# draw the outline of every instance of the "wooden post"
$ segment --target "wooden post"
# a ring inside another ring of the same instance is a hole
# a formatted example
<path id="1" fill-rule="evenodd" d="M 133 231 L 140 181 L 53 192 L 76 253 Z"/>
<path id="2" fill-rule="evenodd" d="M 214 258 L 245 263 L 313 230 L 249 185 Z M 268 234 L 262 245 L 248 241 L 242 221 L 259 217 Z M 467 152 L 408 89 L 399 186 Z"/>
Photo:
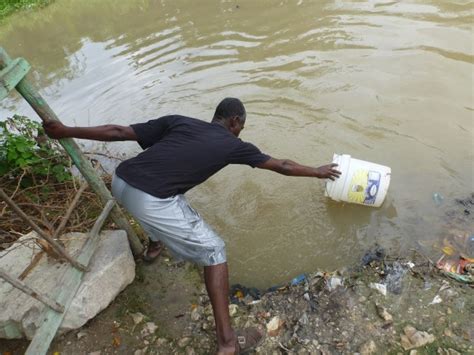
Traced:
<path id="1" fill-rule="evenodd" d="M 63 276 L 56 300 L 64 305 L 66 311 L 62 313 L 55 312 L 50 309 L 45 309 L 42 321 L 40 326 L 36 332 L 28 348 L 24 355 L 41 355 L 46 354 L 51 343 L 60 325 L 61 324 L 74 297 L 81 284 L 83 272 L 73 268 L 68 268 Z M 116 202 L 110 199 L 106 204 L 101 214 L 98 218 L 90 233 L 88 238 L 77 259 L 88 266 L 99 241 L 99 232 L 104 222 Z"/>
<path id="2" fill-rule="evenodd" d="M 84 156 L 79 147 L 74 140 L 69 138 L 59 140 L 60 143 L 71 158 L 76 166 L 85 178 L 91 187 L 100 198 L 104 206 L 108 201 L 113 198 L 102 179 L 97 175 L 89 160 Z M 31 106 L 43 121 L 48 120 L 54 120 L 59 121 L 58 117 L 43 98 L 28 80 L 25 76 L 17 85 L 16 89 Z M 116 204 L 111 213 L 112 218 L 118 227 L 126 231 L 132 251 L 136 255 L 140 255 L 143 251 L 143 245 L 124 214 Z M 0 47 L 0 70 L 6 67 L 11 61 L 7 53 Z"/>
<path id="3" fill-rule="evenodd" d="M 55 240 L 50 237 L 40 228 L 32 221 L 28 217 L 9 197 L 0 187 L 0 198 L 4 200 L 18 215 L 25 222 L 42 238 L 46 240 L 57 254 L 65 259 L 78 269 L 85 271 L 86 267 L 76 260 L 70 256 L 68 252 L 58 244 Z"/>

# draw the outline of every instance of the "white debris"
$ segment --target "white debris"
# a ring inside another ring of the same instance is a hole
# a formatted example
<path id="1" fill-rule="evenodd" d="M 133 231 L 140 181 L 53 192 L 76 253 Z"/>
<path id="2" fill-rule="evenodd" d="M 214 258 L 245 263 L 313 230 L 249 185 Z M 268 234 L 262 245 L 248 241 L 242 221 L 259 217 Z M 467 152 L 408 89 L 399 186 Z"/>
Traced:
<path id="1" fill-rule="evenodd" d="M 382 294 L 382 295 L 386 296 L 387 292 L 387 288 L 386 285 L 378 283 L 370 283 L 369 286 L 372 289 L 376 290 Z"/>

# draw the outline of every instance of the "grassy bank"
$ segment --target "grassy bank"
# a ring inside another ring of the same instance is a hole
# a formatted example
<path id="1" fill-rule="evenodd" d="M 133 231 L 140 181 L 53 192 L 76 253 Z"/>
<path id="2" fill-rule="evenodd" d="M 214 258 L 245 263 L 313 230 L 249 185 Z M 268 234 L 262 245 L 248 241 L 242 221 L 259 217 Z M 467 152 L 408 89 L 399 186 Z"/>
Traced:
<path id="1" fill-rule="evenodd" d="M 54 0 L 0 0 L 0 20 L 3 20 L 7 16 L 19 10 L 24 10 L 36 8 L 45 6 L 51 3 Z"/>

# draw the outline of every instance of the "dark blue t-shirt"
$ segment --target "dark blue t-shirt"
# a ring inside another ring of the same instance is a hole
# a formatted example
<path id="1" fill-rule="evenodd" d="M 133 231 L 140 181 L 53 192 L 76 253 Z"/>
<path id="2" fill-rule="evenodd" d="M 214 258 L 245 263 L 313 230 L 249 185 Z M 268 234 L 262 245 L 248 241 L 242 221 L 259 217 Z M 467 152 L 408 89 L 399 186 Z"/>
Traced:
<path id="1" fill-rule="evenodd" d="M 195 186 L 203 182 L 228 164 L 245 164 L 253 167 L 268 160 L 269 156 L 264 154 L 254 145 L 242 141 L 221 125 L 179 115 L 170 115 L 143 123 L 131 125 L 138 138 L 138 143 L 145 150 L 136 156 L 121 163 L 116 170 L 116 174 L 132 186 L 156 197 L 165 198 L 184 193 Z"/>

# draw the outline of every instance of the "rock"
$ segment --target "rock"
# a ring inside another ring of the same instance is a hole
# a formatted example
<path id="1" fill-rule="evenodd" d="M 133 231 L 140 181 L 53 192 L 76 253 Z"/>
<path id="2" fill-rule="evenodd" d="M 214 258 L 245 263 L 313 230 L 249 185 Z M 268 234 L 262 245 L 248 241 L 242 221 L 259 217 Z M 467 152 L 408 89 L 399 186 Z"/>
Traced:
<path id="1" fill-rule="evenodd" d="M 191 312 L 191 316 L 190 314 L 191 320 L 195 321 L 199 321 L 201 319 L 203 312 L 204 308 L 200 306 L 196 306 Z"/>
<path id="2" fill-rule="evenodd" d="M 377 314 L 383 319 L 387 322 L 389 323 L 393 322 L 393 318 L 391 314 L 388 312 L 386 308 L 380 305 L 376 304 L 376 306 Z"/>
<path id="3" fill-rule="evenodd" d="M 229 307 L 229 313 L 231 317 L 233 317 L 237 314 L 238 310 L 238 306 L 235 304 L 230 304 Z"/>
<path id="4" fill-rule="evenodd" d="M 189 337 L 184 337 L 180 339 L 177 343 L 178 347 L 183 348 L 184 348 L 189 345 L 192 339 Z"/>
<path id="5" fill-rule="evenodd" d="M 277 316 L 275 316 L 268 322 L 266 326 L 267 330 L 267 334 L 272 337 L 278 335 L 284 324 L 284 321 L 282 320 Z"/>
<path id="6" fill-rule="evenodd" d="M 147 322 L 141 332 L 142 337 L 145 337 L 154 334 L 156 330 L 158 327 L 155 323 L 151 322 Z"/>
<path id="7" fill-rule="evenodd" d="M 146 348 L 136 350 L 134 353 L 134 355 L 145 355 L 148 349 L 148 347 L 144 347 Z"/>
<path id="8" fill-rule="evenodd" d="M 306 312 L 299 318 L 298 322 L 302 325 L 305 325 L 309 323 L 309 319 L 307 314 Z"/>
<path id="9" fill-rule="evenodd" d="M 409 354 L 410 355 L 418 355 L 418 351 L 416 350 L 411 350 Z"/>
<path id="10" fill-rule="evenodd" d="M 451 329 L 447 328 L 444 331 L 444 335 L 448 337 L 453 337 L 454 335 Z"/>
<path id="11" fill-rule="evenodd" d="M 362 345 L 359 351 L 361 355 L 369 355 L 374 354 L 377 352 L 377 348 L 375 342 L 372 340 L 370 340 L 370 341 Z"/>
<path id="12" fill-rule="evenodd" d="M 88 355 L 101 355 L 101 351 L 96 351 L 88 353 Z"/>
<path id="13" fill-rule="evenodd" d="M 168 340 L 165 338 L 158 338 L 155 343 L 158 347 L 161 347 L 168 344 Z"/>
<path id="14" fill-rule="evenodd" d="M 77 333 L 76 336 L 78 340 L 79 340 L 87 336 L 87 333 L 83 331 L 81 331 Z"/>
<path id="15" fill-rule="evenodd" d="M 446 349 L 442 348 L 438 348 L 437 351 L 438 354 L 441 355 L 461 355 L 461 353 L 451 348 Z"/>
<path id="16" fill-rule="evenodd" d="M 102 231 L 97 249 L 91 261 L 91 270 L 86 273 L 80 286 L 67 312 L 58 333 L 79 328 L 108 306 L 111 302 L 135 277 L 135 263 L 129 245 L 125 231 Z M 0 334 L 0 338 L 32 338 L 41 320 L 40 316 L 46 306 L 6 283 L 0 283 Z M 43 293 L 48 294 L 61 288 L 60 281 L 66 269 L 70 267 L 68 263 L 61 263 L 44 256 L 24 281 L 31 287 Z M 28 265 L 39 249 L 31 247 L 36 234 L 32 232 L 24 236 L 8 249 L 0 253 L 0 268 L 13 277 L 18 277 Z M 76 255 L 86 240 L 86 235 L 82 233 L 71 233 L 61 237 L 64 242 L 66 250 L 72 255 Z"/>
<path id="17" fill-rule="evenodd" d="M 407 350 L 420 347 L 435 341 L 435 336 L 424 331 L 420 331 L 413 327 L 408 324 L 404 329 L 405 334 L 401 334 L 401 344 L 404 349 Z"/>
<path id="18" fill-rule="evenodd" d="M 370 283 L 369 286 L 372 289 L 376 290 L 383 295 L 386 296 L 387 292 L 387 286 L 379 283 Z"/>
<path id="19" fill-rule="evenodd" d="M 208 305 L 204 308 L 204 314 L 210 316 L 208 315 L 213 315 L 212 305 L 210 304 Z"/>
<path id="20" fill-rule="evenodd" d="M 187 355 L 194 355 L 196 354 L 194 349 L 188 346 L 187 348 L 186 346 L 185 353 Z"/>
<path id="21" fill-rule="evenodd" d="M 144 320 L 144 315 L 142 313 L 138 312 L 136 313 L 131 313 L 130 316 L 131 316 L 134 323 L 136 325 L 140 323 Z"/>

